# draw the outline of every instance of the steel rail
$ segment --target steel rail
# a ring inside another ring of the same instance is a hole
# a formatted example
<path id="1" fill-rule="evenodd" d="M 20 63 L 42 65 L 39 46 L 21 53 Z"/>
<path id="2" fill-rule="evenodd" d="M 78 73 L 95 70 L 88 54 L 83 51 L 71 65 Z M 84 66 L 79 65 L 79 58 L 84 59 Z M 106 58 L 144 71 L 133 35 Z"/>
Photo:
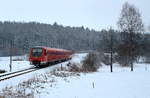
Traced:
<path id="1" fill-rule="evenodd" d="M 38 70 L 39 69 L 33 68 L 29 68 L 27 69 L 26 69 L 14 72 L 1 75 L 0 77 L 0 81 L 3 81 L 14 77 L 22 75 L 28 73 Z"/>
<path id="2" fill-rule="evenodd" d="M 34 69 L 34 66 L 33 68 L 29 68 L 17 71 L 8 73 L 3 73 L 5 74 L 0 75 L 0 77 L 6 76 L 12 74 L 13 74 L 27 70 L 32 69 Z"/>

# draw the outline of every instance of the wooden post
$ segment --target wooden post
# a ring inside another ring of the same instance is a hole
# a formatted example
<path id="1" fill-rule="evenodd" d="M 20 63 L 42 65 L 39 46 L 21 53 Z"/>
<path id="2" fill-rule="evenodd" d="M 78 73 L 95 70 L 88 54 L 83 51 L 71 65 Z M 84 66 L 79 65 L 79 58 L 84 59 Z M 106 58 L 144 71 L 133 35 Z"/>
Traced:
<path id="1" fill-rule="evenodd" d="M 93 88 L 95 88 L 94 81 L 92 84 Z"/>
<path id="2" fill-rule="evenodd" d="M 63 70 L 62 63 L 61 65 L 61 72 Z"/>

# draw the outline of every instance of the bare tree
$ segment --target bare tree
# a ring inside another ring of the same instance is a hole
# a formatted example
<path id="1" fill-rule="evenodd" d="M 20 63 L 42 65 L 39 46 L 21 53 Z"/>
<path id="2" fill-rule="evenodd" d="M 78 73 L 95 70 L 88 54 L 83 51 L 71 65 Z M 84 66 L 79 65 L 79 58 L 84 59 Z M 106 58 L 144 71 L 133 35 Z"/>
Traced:
<path id="1" fill-rule="evenodd" d="M 124 54 L 130 58 L 127 59 L 130 59 L 125 61 L 129 61 L 129 65 L 131 66 L 131 71 L 133 71 L 133 63 L 136 58 L 136 55 L 134 51 L 136 50 L 136 46 L 135 41 L 136 34 L 141 33 L 144 31 L 144 26 L 142 22 L 141 15 L 139 11 L 135 6 L 130 4 L 127 1 L 122 7 L 122 9 L 118 23 L 119 29 L 120 27 L 121 32 L 122 32 L 127 36 L 122 36 L 124 37 L 124 41 L 128 43 L 123 44 L 127 46 L 127 48 L 128 54 Z"/>

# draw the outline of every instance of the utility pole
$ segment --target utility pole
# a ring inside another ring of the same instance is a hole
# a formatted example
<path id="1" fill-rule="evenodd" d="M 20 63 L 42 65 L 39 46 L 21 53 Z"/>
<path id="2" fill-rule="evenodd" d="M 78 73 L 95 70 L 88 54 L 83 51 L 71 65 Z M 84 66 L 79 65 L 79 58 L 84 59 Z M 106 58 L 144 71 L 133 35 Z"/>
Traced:
<path id="1" fill-rule="evenodd" d="M 111 51 L 110 49 L 111 57 L 110 70 L 110 72 L 113 72 L 113 44 L 112 33 L 112 29 L 109 30 L 110 34 L 110 42 L 111 40 L 110 45 Z"/>
<path id="2" fill-rule="evenodd" d="M 10 44 L 9 48 L 8 53 L 9 51 L 10 61 L 9 67 L 10 69 L 10 73 L 12 70 L 12 51 L 13 43 L 14 43 L 12 39 L 8 39 L 1 37 L 0 38 L 1 39 L 3 40 L 3 45 L 2 46 L 4 49 L 7 45 L 7 42 L 10 43 L 9 46 Z M 8 36 L 8 38 L 9 38 L 9 37 Z"/>
<path id="3" fill-rule="evenodd" d="M 9 49 L 10 55 L 10 63 L 9 65 L 10 69 L 10 73 L 12 70 L 12 48 L 13 42 L 14 41 L 10 40 L 10 51 Z"/>
<path id="4" fill-rule="evenodd" d="M 134 57 L 133 51 L 134 53 L 133 48 L 134 48 L 133 45 L 133 34 L 131 30 L 130 33 L 130 61 L 131 71 L 133 71 L 133 55 Z"/>

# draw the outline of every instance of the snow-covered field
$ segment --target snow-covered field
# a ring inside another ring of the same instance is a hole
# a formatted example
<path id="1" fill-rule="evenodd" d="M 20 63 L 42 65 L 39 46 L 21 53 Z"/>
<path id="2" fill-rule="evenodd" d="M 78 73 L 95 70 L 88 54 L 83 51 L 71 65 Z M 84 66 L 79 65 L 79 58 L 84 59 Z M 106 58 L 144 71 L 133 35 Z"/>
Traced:
<path id="1" fill-rule="evenodd" d="M 83 98 L 150 98 L 150 77 L 149 79 L 150 73 L 150 69 L 148 66 L 146 70 L 145 67 L 140 67 L 144 65 L 143 64 L 138 64 L 135 69 L 134 72 L 130 72 L 130 68 L 116 68 L 115 66 L 114 71 L 115 72 L 111 73 L 109 71 L 109 67 L 105 66 L 101 67 L 98 72 L 83 74 L 83 73 L 78 76 L 71 76 L 67 78 L 67 82 L 62 79 L 63 78 L 57 78 L 57 82 L 55 86 L 53 87 L 47 87 L 45 91 L 46 93 L 41 93 L 41 94 L 36 96 L 36 97 L 41 98 Z"/>
<path id="2" fill-rule="evenodd" d="M 53 82 L 46 82 L 38 84 L 39 83 L 35 84 L 38 85 L 42 86 L 34 89 L 37 90 L 41 93 L 37 93 L 34 97 L 39 98 L 150 98 L 150 68 L 148 64 L 134 64 L 134 71 L 132 72 L 131 73 L 130 68 L 126 67 L 123 68 L 114 63 L 113 72 L 114 73 L 110 73 L 110 71 L 109 66 L 107 66 L 103 65 L 98 71 L 99 72 L 89 73 L 81 73 L 78 75 L 71 75 L 68 77 L 58 77 L 53 75 L 49 77 L 47 81 L 53 80 Z M 54 66 L 50 67 L 31 73 L 25 75 L 19 76 L 15 78 L 0 82 L 0 89 L 4 88 L 6 86 L 11 85 L 9 86 L 14 86 L 26 80 L 48 72 L 53 69 L 61 65 L 65 66 L 68 62 L 63 62 L 65 63 L 58 64 Z M 75 62 L 80 63 L 80 61 L 84 58 L 86 54 L 76 54 L 70 62 Z M 14 61 L 14 66 L 18 66 L 22 65 L 26 62 L 26 65 L 31 66 L 27 61 L 18 61 Z M 1 60 L 0 60 L 0 65 L 3 61 Z M 4 63 L 2 63 L 2 64 L 6 64 Z"/>
<path id="3" fill-rule="evenodd" d="M 102 73 L 96 72 L 98 73 L 88 74 L 85 75 L 83 73 L 80 77 L 76 78 L 73 77 L 68 79 L 69 82 L 62 81 L 61 79 L 57 79 L 58 84 L 54 87 L 47 88 L 46 92 L 47 91 L 50 91 L 46 94 L 42 94 L 38 96 L 40 97 L 45 98 L 68 98 L 149 98 L 150 96 L 150 81 L 149 76 L 150 74 L 147 72 L 141 72 L 143 73 L 137 72 L 133 73 L 131 72 L 113 73 Z M 94 84 L 94 88 L 93 86 Z"/>

